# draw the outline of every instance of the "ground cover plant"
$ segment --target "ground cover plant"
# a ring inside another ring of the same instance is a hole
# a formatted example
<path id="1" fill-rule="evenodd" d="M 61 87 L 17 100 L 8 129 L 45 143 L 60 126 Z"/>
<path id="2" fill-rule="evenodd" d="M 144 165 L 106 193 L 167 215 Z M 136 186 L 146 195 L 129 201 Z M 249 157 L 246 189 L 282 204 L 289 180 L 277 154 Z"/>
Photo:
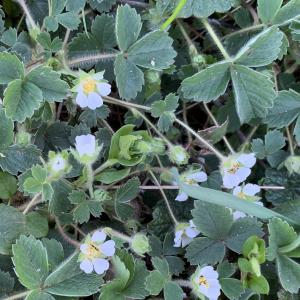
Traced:
<path id="1" fill-rule="evenodd" d="M 0 14 L 0 299 L 53 300 L 97 299 L 103 300 L 150 299 L 180 300 L 185 299 L 217 300 L 276 299 L 284 300 L 299 299 L 300 277 L 300 158 L 298 146 L 300 142 L 300 90 L 298 65 L 300 61 L 300 0 L 37 0 L 3 0 Z"/>

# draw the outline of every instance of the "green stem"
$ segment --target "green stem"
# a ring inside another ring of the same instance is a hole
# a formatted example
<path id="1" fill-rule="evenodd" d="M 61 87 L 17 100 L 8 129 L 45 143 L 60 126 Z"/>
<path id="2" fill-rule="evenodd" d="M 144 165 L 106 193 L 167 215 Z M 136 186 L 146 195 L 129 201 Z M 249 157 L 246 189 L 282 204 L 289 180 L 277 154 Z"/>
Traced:
<path id="1" fill-rule="evenodd" d="M 91 198 L 94 198 L 93 181 L 94 183 L 94 173 L 91 165 L 87 165 L 86 167 L 87 173 L 87 185 L 89 192 Z"/>
<path id="2" fill-rule="evenodd" d="M 93 173 L 94 173 L 94 176 L 101 172 L 107 168 L 113 166 L 115 163 L 111 160 L 107 160 L 106 162 L 101 165 L 96 169 L 95 169 Z"/>
<path id="3" fill-rule="evenodd" d="M 31 208 L 39 202 L 39 198 L 43 195 L 40 193 L 39 193 L 35 195 L 27 205 L 24 210 L 23 213 L 25 216 L 28 213 Z"/>
<path id="4" fill-rule="evenodd" d="M 262 29 L 265 25 L 263 24 L 259 24 L 251 26 L 250 26 L 239 30 L 232 33 L 228 34 L 225 36 L 220 39 L 223 40 L 236 35 L 244 33 L 250 31 L 254 31 Z"/>
<path id="5" fill-rule="evenodd" d="M 3 300 L 14 300 L 22 298 L 24 298 L 32 291 L 25 291 L 27 292 L 22 292 L 18 294 L 13 295 L 2 299 Z"/>
<path id="6" fill-rule="evenodd" d="M 162 195 L 165 202 L 167 208 L 169 212 L 170 216 L 176 226 L 179 223 L 176 218 L 169 203 L 169 202 L 163 189 L 162 189 L 160 184 L 153 172 L 150 170 L 148 171 L 151 176 L 152 177 L 154 182 L 158 187 Z"/>
<path id="7" fill-rule="evenodd" d="M 228 53 L 221 42 L 219 38 L 208 21 L 206 20 L 208 19 L 201 18 L 201 20 L 203 24 L 213 40 L 216 45 L 224 57 L 225 59 L 230 61 L 231 59 Z"/>
<path id="8" fill-rule="evenodd" d="M 89 38 L 89 35 L 86 22 L 85 13 L 84 8 L 82 8 L 82 19 L 83 23 L 86 36 Z"/>
<path id="9" fill-rule="evenodd" d="M 130 245 L 132 241 L 132 238 L 124 234 L 113 229 L 109 227 L 107 227 L 103 229 L 104 232 L 110 236 L 112 236 L 123 240 L 129 243 Z"/>
<path id="10" fill-rule="evenodd" d="M 294 250 L 300 246 L 300 234 L 292 243 L 286 246 L 281 247 L 279 248 L 279 252 L 285 254 L 283 253 L 288 253 Z"/>
<path id="11" fill-rule="evenodd" d="M 180 12 L 183 8 L 187 1 L 188 0 L 180 0 L 180 1 L 170 17 L 166 20 L 160 28 L 160 30 L 163 30 L 167 28 L 176 18 Z"/>
<path id="12" fill-rule="evenodd" d="M 174 280 L 174 282 L 183 287 L 187 287 L 192 289 L 192 285 L 190 281 L 186 280 L 178 279 L 179 280 Z"/>
<path id="13" fill-rule="evenodd" d="M 136 109 L 132 108 L 131 109 L 133 113 L 133 114 L 137 114 L 142 118 L 143 118 L 146 123 L 151 127 L 162 140 L 164 140 L 168 147 L 171 148 L 173 147 L 173 144 L 159 131 L 156 127 L 146 116 Z"/>
<path id="14" fill-rule="evenodd" d="M 293 155 L 294 157 L 295 153 L 294 150 L 292 137 L 290 131 L 288 127 L 286 127 L 286 131 L 288 140 L 289 147 L 291 155 Z"/>
<path id="15" fill-rule="evenodd" d="M 152 109 L 149 107 L 145 106 L 129 102 L 122 101 L 122 100 L 107 96 L 103 96 L 104 102 L 116 105 L 122 106 L 128 108 L 134 108 L 141 109 L 146 111 L 150 111 Z"/>
<path id="16" fill-rule="evenodd" d="M 175 120 L 176 124 L 177 123 L 183 127 L 188 131 L 197 139 L 203 144 L 217 156 L 221 161 L 225 158 L 221 152 L 220 152 L 208 142 L 198 134 L 191 128 L 186 124 L 177 118 Z"/>

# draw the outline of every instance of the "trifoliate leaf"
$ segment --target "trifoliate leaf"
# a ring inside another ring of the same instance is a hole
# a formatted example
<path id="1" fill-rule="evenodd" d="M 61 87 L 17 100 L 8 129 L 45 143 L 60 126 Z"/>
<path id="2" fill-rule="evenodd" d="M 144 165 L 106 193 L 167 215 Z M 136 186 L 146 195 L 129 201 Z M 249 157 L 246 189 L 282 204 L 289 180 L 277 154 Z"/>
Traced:
<path id="1" fill-rule="evenodd" d="M 59 51 L 62 48 L 63 44 L 62 40 L 60 38 L 56 37 L 52 40 L 50 34 L 47 32 L 41 32 L 37 37 L 37 42 L 41 45 L 43 46 L 44 50 L 45 50 L 51 54 L 51 53 Z"/>
<path id="2" fill-rule="evenodd" d="M 127 59 L 125 59 L 121 54 L 117 56 L 115 61 L 114 70 L 116 77 L 117 84 L 119 93 L 121 97 L 127 99 L 127 100 L 135 98 L 138 92 L 140 92 L 144 83 L 144 75 L 142 71 L 134 64 Z"/>
<path id="3" fill-rule="evenodd" d="M 0 149 L 5 148 L 12 144 L 13 140 L 14 132 L 14 125 L 12 120 L 5 115 L 5 113 L 4 109 L 0 109 Z M 1 153 L 1 149 L 0 151 Z"/>
<path id="4" fill-rule="evenodd" d="M 116 37 L 119 48 L 123 51 L 125 51 L 137 40 L 141 30 L 142 24 L 140 15 L 137 13 L 135 9 L 126 4 L 126 5 L 122 6 L 118 6 L 116 17 Z"/>
<path id="5" fill-rule="evenodd" d="M 268 24 L 270 24 L 274 18 L 277 14 L 283 2 L 283 0 L 275 0 L 271 1 L 265 0 L 258 0 L 258 5 L 257 10 L 258 8 L 258 14 L 263 23 Z"/>
<path id="6" fill-rule="evenodd" d="M 83 297 L 92 295 L 98 292 L 99 288 L 103 282 L 102 277 L 97 274 L 86 274 L 81 271 L 79 267 L 78 258 L 78 254 L 75 253 L 59 265 L 46 279 L 44 285 L 44 291 L 54 295 L 69 297 Z"/>
<path id="7" fill-rule="evenodd" d="M 27 118 L 32 117 L 34 112 L 40 105 L 43 100 L 43 95 L 41 90 L 34 84 L 29 81 L 24 81 L 20 79 L 16 79 L 9 84 L 4 93 L 4 104 L 6 115 L 11 118 L 15 121 L 22 122 Z"/>
<path id="8" fill-rule="evenodd" d="M 17 181 L 15 177 L 8 173 L 0 171 L 0 199 L 9 199 L 16 193 L 17 189 Z"/>
<path id="9" fill-rule="evenodd" d="M 272 108 L 268 112 L 265 121 L 270 127 L 282 128 L 283 127 L 288 126 L 297 118 L 300 113 L 300 94 L 292 90 L 287 91 L 280 91 L 277 96 L 274 100 L 274 104 Z"/>
<path id="10" fill-rule="evenodd" d="M 273 60 L 277 59 L 280 52 L 283 38 L 283 34 L 277 27 L 273 26 L 263 31 L 249 40 L 245 46 L 237 53 L 234 59 L 236 63 L 251 67 L 259 67 L 264 66 L 270 64 Z"/>
<path id="11" fill-rule="evenodd" d="M 281 131 L 276 130 L 272 130 L 274 131 L 268 131 L 268 132 L 265 136 L 265 140 L 263 143 L 262 139 L 254 139 L 251 144 L 252 146 L 252 150 L 255 154 L 257 158 L 262 159 L 263 159 L 269 155 L 271 155 L 279 150 L 284 147 L 286 143 L 283 135 Z"/>
<path id="12" fill-rule="evenodd" d="M 233 83 L 235 98 L 237 112 L 240 119 L 241 123 L 248 122 L 254 118 L 262 118 L 266 117 L 268 109 L 272 107 L 274 99 L 276 95 L 273 82 L 266 76 L 262 74 L 247 67 L 239 65 L 235 65 L 231 70 L 231 74 Z"/>
<path id="13" fill-rule="evenodd" d="M 48 274 L 48 265 L 47 252 L 45 248 L 40 241 L 31 236 L 27 237 L 23 235 L 17 241 L 15 245 L 12 246 L 13 257 L 12 259 L 15 267 L 15 271 L 20 281 L 23 285 L 29 289 L 35 289 L 41 287 L 41 286 Z"/>
<path id="14" fill-rule="evenodd" d="M 168 94 L 163 102 L 163 100 L 155 101 L 151 106 L 151 115 L 154 117 L 159 118 L 158 123 L 158 127 L 160 131 L 164 132 L 168 131 L 170 127 L 173 123 L 175 118 L 175 114 L 174 113 L 179 104 L 178 103 L 179 97 L 178 97 L 174 94 L 169 94 L 169 96 Z"/>
<path id="15" fill-rule="evenodd" d="M 60 101 L 65 98 L 68 90 L 68 85 L 65 81 L 61 80 L 59 74 L 48 67 L 41 66 L 34 69 L 26 76 L 26 79 L 32 83 L 36 86 L 41 90 L 43 94 L 43 98 L 47 101 L 51 102 L 56 101 Z M 48 83 L 51 82 L 51 84 Z"/>
<path id="16" fill-rule="evenodd" d="M 278 12 L 272 22 L 273 24 L 277 24 L 284 25 L 289 23 L 300 16 L 300 0 L 292 0 L 280 8 Z"/>
<path id="17" fill-rule="evenodd" d="M 13 54 L 5 52 L 1 52 L 0 55 L 0 84 L 7 84 L 16 79 L 19 79 L 23 77 L 25 72 L 23 63 L 19 60 L 15 54 Z"/>
<path id="18" fill-rule="evenodd" d="M 228 11 L 231 7 L 237 3 L 237 1 L 235 0 L 188 0 L 185 5 L 180 14 L 178 15 L 181 17 L 187 18 L 193 15 L 196 17 L 207 17 L 211 15 L 212 13 L 217 12 L 224 12 Z"/>
<path id="19" fill-rule="evenodd" d="M 167 33 L 163 31 L 156 31 L 148 33 L 131 46 L 128 50 L 128 54 L 127 59 L 131 62 L 138 66 L 155 70 L 160 71 L 169 67 L 174 61 L 173 59 L 176 55 L 176 53 L 172 47 L 173 40 L 169 37 Z"/>
<path id="20" fill-rule="evenodd" d="M 26 230 L 25 225 L 25 216 L 15 208 L 11 206 L 7 206 L 3 204 L 0 204 L 0 254 L 7 255 L 11 253 L 11 246 L 21 234 L 25 233 Z"/>
<path id="21" fill-rule="evenodd" d="M 186 98 L 194 100 L 198 102 L 209 102 L 216 99 L 221 95 L 225 93 L 230 77 L 229 68 L 230 64 L 226 62 L 222 62 L 213 65 L 186 79 L 182 83 L 182 90 Z"/>

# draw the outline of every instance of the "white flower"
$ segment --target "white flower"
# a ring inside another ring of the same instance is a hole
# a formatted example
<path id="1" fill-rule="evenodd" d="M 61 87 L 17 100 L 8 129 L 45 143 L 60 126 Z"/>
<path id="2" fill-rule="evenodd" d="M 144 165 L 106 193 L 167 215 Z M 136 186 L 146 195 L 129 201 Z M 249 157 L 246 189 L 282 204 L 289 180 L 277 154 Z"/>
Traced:
<path id="1" fill-rule="evenodd" d="M 103 102 L 102 96 L 108 96 L 111 92 L 111 85 L 103 81 L 103 72 L 98 73 L 94 74 L 88 74 L 82 72 L 82 74 L 79 83 L 73 88 L 77 93 L 76 102 L 80 107 L 85 108 L 87 107 L 93 110 L 102 106 Z"/>
<path id="2" fill-rule="evenodd" d="M 97 274 L 102 274 L 109 269 L 109 263 L 107 259 L 108 257 L 112 257 L 115 253 L 115 242 L 111 240 L 105 241 L 107 236 L 103 231 L 97 231 L 93 233 L 92 237 L 88 236 L 85 241 L 86 242 L 79 247 L 81 252 L 79 256 L 80 265 L 80 269 L 87 273 L 92 273 L 93 269 Z"/>
<path id="3" fill-rule="evenodd" d="M 201 294 L 205 296 L 210 300 L 217 300 L 221 293 L 220 290 L 221 290 L 221 286 L 218 279 L 219 275 L 211 266 L 206 266 L 202 268 L 198 267 L 196 271 L 192 277 L 192 284 L 194 288 L 194 292 L 197 294 Z"/>
<path id="4" fill-rule="evenodd" d="M 76 136 L 75 141 L 77 142 L 75 143 L 76 149 L 80 157 L 82 157 L 86 155 L 91 156 L 92 156 L 95 154 L 96 148 L 96 143 L 95 136 L 94 136 L 90 134 L 86 135 Z"/>
<path id="5" fill-rule="evenodd" d="M 223 182 L 224 187 L 229 188 L 233 188 L 246 180 L 246 178 L 250 175 L 251 171 L 251 167 L 255 166 L 256 160 L 254 153 L 248 154 L 238 154 L 230 156 L 223 160 L 221 166 L 221 171 Z"/>
<path id="6" fill-rule="evenodd" d="M 197 187 L 197 183 L 203 182 L 207 181 L 207 175 L 205 172 L 201 171 L 197 171 L 197 172 L 190 173 L 187 175 L 183 175 L 183 182 L 189 185 L 196 185 Z M 179 193 L 175 199 L 176 201 L 183 202 L 187 200 L 188 199 L 188 195 L 183 191 L 179 190 Z"/>
<path id="7" fill-rule="evenodd" d="M 184 247 L 188 245 L 193 239 L 194 238 L 200 233 L 196 228 L 192 220 L 190 220 L 189 223 L 180 223 L 176 226 L 175 230 L 174 247 Z"/>
<path id="8" fill-rule="evenodd" d="M 249 199 L 249 197 L 253 197 L 256 194 L 260 192 L 260 188 L 258 185 L 254 184 L 251 184 L 249 183 L 243 186 L 238 186 L 233 189 L 233 195 L 234 195 L 240 198 L 245 199 Z"/>

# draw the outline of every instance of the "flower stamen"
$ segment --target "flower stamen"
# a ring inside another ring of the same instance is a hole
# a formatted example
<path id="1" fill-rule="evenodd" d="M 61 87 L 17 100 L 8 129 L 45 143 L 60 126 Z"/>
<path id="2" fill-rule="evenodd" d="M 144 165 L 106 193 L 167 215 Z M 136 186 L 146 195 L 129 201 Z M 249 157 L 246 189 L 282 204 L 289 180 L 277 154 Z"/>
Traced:
<path id="1" fill-rule="evenodd" d="M 97 83 L 95 79 L 91 78 L 89 78 L 84 81 L 82 85 L 84 93 L 88 94 L 95 91 L 96 89 L 96 85 Z"/>

